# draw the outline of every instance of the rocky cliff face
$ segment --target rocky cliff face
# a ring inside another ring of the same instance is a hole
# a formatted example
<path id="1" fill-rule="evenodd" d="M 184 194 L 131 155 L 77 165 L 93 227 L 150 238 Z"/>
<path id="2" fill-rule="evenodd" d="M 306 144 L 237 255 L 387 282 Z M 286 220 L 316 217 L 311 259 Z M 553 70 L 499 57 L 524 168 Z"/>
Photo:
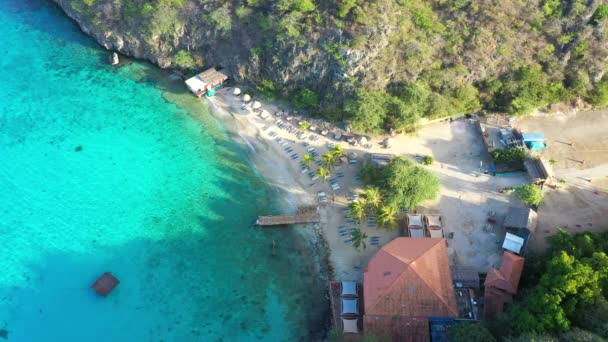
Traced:
<path id="1" fill-rule="evenodd" d="M 309 108 L 320 111 L 331 119 L 359 117 L 362 123 L 375 116 L 373 129 L 409 125 L 422 117 L 436 118 L 486 110 L 524 114 L 553 103 L 581 98 L 599 105 L 608 105 L 608 79 L 604 78 L 608 59 L 608 6 L 604 0 L 574 0 L 567 2 L 536 0 L 515 0 L 506 2 L 490 0 L 462 0 L 453 2 L 442 0 L 67 0 L 54 0 L 88 33 L 107 49 L 150 61 L 164 68 L 174 67 L 195 70 L 210 66 L 224 67 L 237 82 L 246 82 L 263 94 L 293 100 L 300 91 L 307 90 L 320 100 L 308 98 Z M 344 99 L 367 99 L 344 107 Z"/>
<path id="2" fill-rule="evenodd" d="M 345 55 L 347 50 L 338 47 L 330 52 L 325 45 L 339 46 L 347 36 L 331 22 L 326 25 L 318 25 L 312 15 L 294 10 L 283 10 L 274 5 L 267 5 L 262 9 L 227 3 L 222 1 L 161 0 L 150 4 L 134 0 L 54 0 L 62 7 L 66 14 L 77 22 L 85 33 L 89 34 L 108 50 L 114 50 L 126 55 L 151 61 L 162 68 L 180 67 L 195 70 L 204 66 L 214 66 L 226 68 L 232 77 L 241 82 L 247 82 L 268 93 L 291 94 L 301 87 L 310 88 L 318 92 L 339 90 L 341 82 L 349 73 L 344 69 L 350 64 L 336 62 L 336 55 Z"/>

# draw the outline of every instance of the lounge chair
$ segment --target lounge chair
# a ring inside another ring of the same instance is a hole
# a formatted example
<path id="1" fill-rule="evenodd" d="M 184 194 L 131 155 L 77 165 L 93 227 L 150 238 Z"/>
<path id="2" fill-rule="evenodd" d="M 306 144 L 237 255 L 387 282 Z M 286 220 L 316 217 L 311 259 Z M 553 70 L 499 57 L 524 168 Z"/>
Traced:
<path id="1" fill-rule="evenodd" d="M 359 297 L 358 289 L 357 287 L 357 283 L 355 282 L 348 281 L 345 281 L 341 282 L 341 290 L 340 297 L 345 298 L 355 298 Z"/>

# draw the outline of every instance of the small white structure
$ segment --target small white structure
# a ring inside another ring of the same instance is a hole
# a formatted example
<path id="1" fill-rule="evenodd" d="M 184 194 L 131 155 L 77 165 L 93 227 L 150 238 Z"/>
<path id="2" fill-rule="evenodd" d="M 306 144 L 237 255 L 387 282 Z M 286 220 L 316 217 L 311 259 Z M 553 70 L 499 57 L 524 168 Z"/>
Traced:
<path id="1" fill-rule="evenodd" d="M 235 96 L 239 96 L 241 94 L 241 90 L 242 89 L 238 88 L 235 87 L 233 91 L 233 93 Z"/>
<path id="2" fill-rule="evenodd" d="M 260 117 L 265 120 L 266 120 L 270 117 L 270 113 L 268 111 L 264 110 L 260 113 Z"/>
<path id="3" fill-rule="evenodd" d="M 185 82 L 190 91 L 197 96 L 201 96 L 209 92 L 213 92 L 215 88 L 223 84 L 229 77 L 213 68 L 210 68 L 186 80 Z"/>
<path id="4" fill-rule="evenodd" d="M 254 101 L 252 107 L 255 110 L 261 108 L 261 103 L 257 101 Z"/>
<path id="5" fill-rule="evenodd" d="M 109 57 L 109 63 L 112 65 L 118 65 L 120 62 L 118 54 L 116 52 L 112 52 L 110 56 Z"/>
<path id="6" fill-rule="evenodd" d="M 503 249 L 510 251 L 519 255 L 521 251 L 525 242 L 525 240 L 524 239 L 520 237 L 510 233 L 506 233 L 505 239 L 502 246 Z"/>
<path id="7" fill-rule="evenodd" d="M 249 94 L 245 94 L 243 98 L 243 102 L 247 103 L 247 102 L 251 101 L 251 96 Z"/>

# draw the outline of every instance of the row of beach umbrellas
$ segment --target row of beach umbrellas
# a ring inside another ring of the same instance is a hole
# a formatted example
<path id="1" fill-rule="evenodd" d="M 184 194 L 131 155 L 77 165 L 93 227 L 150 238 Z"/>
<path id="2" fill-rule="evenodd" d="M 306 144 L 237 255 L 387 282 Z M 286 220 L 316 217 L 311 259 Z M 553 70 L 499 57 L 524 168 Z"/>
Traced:
<path id="1" fill-rule="evenodd" d="M 358 140 L 358 144 L 360 145 L 364 145 L 368 143 L 368 139 L 364 136 L 360 136 Z M 260 108 L 262 106 L 260 102 L 256 101 L 254 101 L 252 105 L 252 109 L 256 110 Z M 251 95 L 247 94 L 246 93 L 243 97 L 243 102 L 247 103 L 251 101 L 252 99 Z M 389 148 L 392 144 L 392 139 L 388 138 L 386 138 L 384 142 L 385 147 Z M 237 96 L 241 95 L 242 92 L 240 88 L 235 87 L 233 91 L 233 95 Z"/>
<path id="2" fill-rule="evenodd" d="M 261 108 L 261 103 L 257 101 L 254 101 L 252 105 L 253 110 Z M 243 102 L 247 103 L 251 101 L 252 98 L 251 97 L 249 94 L 245 94 L 243 97 Z M 233 93 L 235 96 L 239 96 L 241 93 L 241 89 L 235 87 L 233 91 Z"/>

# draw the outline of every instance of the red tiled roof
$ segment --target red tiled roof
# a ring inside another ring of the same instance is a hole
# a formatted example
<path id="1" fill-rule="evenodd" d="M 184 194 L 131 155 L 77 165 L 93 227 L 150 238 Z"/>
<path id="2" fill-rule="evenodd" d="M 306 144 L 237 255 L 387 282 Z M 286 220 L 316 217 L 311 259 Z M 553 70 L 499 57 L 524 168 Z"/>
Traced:
<path id="1" fill-rule="evenodd" d="M 402 237 L 394 240 L 379 251 L 369 263 L 364 275 L 364 287 L 365 313 L 371 315 L 396 315 L 418 317 L 425 317 L 436 316 L 445 317 L 450 316 L 457 317 L 458 313 L 449 265 L 446 243 L 444 239 L 434 238 L 416 239 Z"/>
<path id="2" fill-rule="evenodd" d="M 414 336 L 409 327 L 418 326 L 424 322 L 424 330 L 428 336 L 428 326 L 427 317 L 457 317 L 458 313 L 447 252 L 447 247 L 444 239 L 434 238 L 419 239 L 402 237 L 394 240 L 383 248 L 373 257 L 364 273 L 364 295 L 365 313 L 364 326 L 366 332 L 372 331 L 389 334 L 396 330 L 403 325 L 404 329 L 401 334 Z M 419 341 L 415 337 L 407 341 Z M 366 322 L 373 324 L 368 327 Z M 412 328 L 418 332 L 419 328 Z"/>
<path id="3" fill-rule="evenodd" d="M 503 312 L 505 304 L 509 304 L 513 302 L 513 295 L 499 289 L 493 288 L 492 287 L 485 290 L 484 303 L 484 309 L 485 319 L 494 319 L 499 313 Z"/>
<path id="4" fill-rule="evenodd" d="M 484 309 L 486 319 L 493 319 L 504 310 L 504 304 L 513 302 L 513 296 L 517 293 L 519 281 L 522 273 L 525 259 L 509 252 L 504 251 L 500 269 L 491 268 L 488 272 L 485 282 Z"/>
<path id="5" fill-rule="evenodd" d="M 525 259 L 509 252 L 505 252 L 504 251 L 500 269 L 498 270 L 493 268 L 489 270 L 484 284 L 486 288 L 493 287 L 501 289 L 513 295 L 517 293 L 519 281 L 522 273 Z"/>
<path id="6" fill-rule="evenodd" d="M 383 340 L 389 339 L 393 341 L 424 342 L 430 341 L 430 330 L 429 323 L 427 318 L 420 318 L 397 316 L 373 316 L 365 315 L 364 320 L 365 334 L 370 334 Z"/>

